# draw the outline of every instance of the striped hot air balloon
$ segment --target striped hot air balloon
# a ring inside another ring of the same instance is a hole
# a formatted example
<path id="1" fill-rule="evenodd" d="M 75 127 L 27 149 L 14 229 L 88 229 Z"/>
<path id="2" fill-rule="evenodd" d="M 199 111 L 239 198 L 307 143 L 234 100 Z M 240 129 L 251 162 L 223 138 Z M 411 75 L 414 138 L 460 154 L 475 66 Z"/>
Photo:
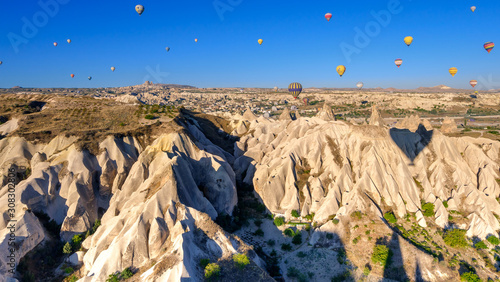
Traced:
<path id="1" fill-rule="evenodd" d="M 332 14 L 331 13 L 327 13 L 326 15 L 325 13 L 325 17 L 329 22 L 332 17 Z"/>
<path id="2" fill-rule="evenodd" d="M 299 96 L 302 91 L 302 85 L 300 83 L 294 82 L 289 85 L 288 89 L 290 93 L 290 95 L 291 93 L 296 100 L 298 96 Z"/>
<path id="3" fill-rule="evenodd" d="M 474 87 L 478 84 L 477 80 L 471 80 L 470 83 L 471 86 Z"/>
<path id="4" fill-rule="evenodd" d="M 402 59 L 396 59 L 395 61 L 395 65 L 396 64 L 398 68 L 402 65 L 403 61 Z"/>
<path id="5" fill-rule="evenodd" d="M 492 42 L 487 42 L 483 45 L 485 50 L 486 50 L 489 54 L 494 47 L 496 45 Z"/>
<path id="6" fill-rule="evenodd" d="M 456 67 L 453 67 L 449 69 L 449 73 L 454 77 L 455 75 L 458 71 Z"/>

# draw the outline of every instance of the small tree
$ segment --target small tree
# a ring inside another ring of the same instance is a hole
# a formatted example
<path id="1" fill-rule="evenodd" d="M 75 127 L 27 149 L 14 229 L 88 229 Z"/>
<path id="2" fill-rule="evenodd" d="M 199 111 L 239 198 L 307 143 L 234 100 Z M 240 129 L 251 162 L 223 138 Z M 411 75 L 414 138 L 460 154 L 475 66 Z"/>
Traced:
<path id="1" fill-rule="evenodd" d="M 487 240 L 489 242 L 494 245 L 495 245 L 495 246 L 500 244 L 500 241 L 498 237 L 492 235 L 488 237 Z"/>
<path id="2" fill-rule="evenodd" d="M 394 224 L 398 221 L 397 220 L 393 212 L 388 212 L 384 214 L 384 219 L 386 219 L 388 223 Z"/>
<path id="3" fill-rule="evenodd" d="M 466 230 L 456 229 L 450 229 L 452 230 L 448 230 L 444 235 L 443 238 L 446 244 L 452 247 L 464 248 L 468 246 L 468 243 L 465 237 Z"/>
<path id="4" fill-rule="evenodd" d="M 388 264 L 389 257 L 390 255 L 390 251 L 388 247 L 384 245 L 375 245 L 373 253 L 371 259 L 373 263 L 378 264 L 379 264 L 384 267 Z"/>
<path id="5" fill-rule="evenodd" d="M 461 281 L 470 282 L 481 282 L 481 280 L 478 276 L 478 275 L 473 272 L 465 272 L 459 277 L 461 277 Z"/>
<path id="6" fill-rule="evenodd" d="M 133 276 L 133 272 L 131 271 L 129 267 L 125 268 L 121 273 L 121 277 L 124 279 L 127 279 Z"/>
<path id="7" fill-rule="evenodd" d="M 300 215 L 298 211 L 296 210 L 292 210 L 291 215 L 296 218 L 300 217 Z"/>
<path id="8" fill-rule="evenodd" d="M 75 251 L 79 249 L 80 249 L 81 244 L 82 240 L 82 239 L 81 235 L 77 234 L 78 235 L 74 235 L 72 239 L 72 246 Z"/>
<path id="9" fill-rule="evenodd" d="M 216 263 L 209 263 L 205 268 L 205 277 L 206 279 L 210 279 L 218 277 L 220 274 L 220 270 L 221 272 L 220 266 Z"/>
<path id="10" fill-rule="evenodd" d="M 283 225 L 285 222 L 285 221 L 284 217 L 276 217 L 274 220 L 274 224 L 278 227 Z"/>
<path id="11" fill-rule="evenodd" d="M 290 228 L 288 228 L 284 230 L 284 234 L 289 237 L 293 237 L 294 235 L 294 231 Z"/>
<path id="12" fill-rule="evenodd" d="M 292 240 L 292 243 L 296 245 L 298 245 L 302 243 L 302 237 L 300 232 L 299 232 L 297 233 L 296 233 Z"/>
<path id="13" fill-rule="evenodd" d="M 72 248 L 70 243 L 68 242 L 67 241 L 63 248 L 63 252 L 64 254 L 68 254 L 72 253 Z"/>
<path id="14" fill-rule="evenodd" d="M 486 244 L 482 241 L 477 242 L 474 246 L 475 248 L 479 250 L 482 249 L 486 249 L 488 248 Z"/>
<path id="15" fill-rule="evenodd" d="M 250 263 L 250 262 L 248 258 L 245 254 L 234 254 L 233 256 L 233 260 L 237 266 L 241 269 L 246 268 L 244 267 Z"/>
<path id="16" fill-rule="evenodd" d="M 434 215 L 434 204 L 432 203 L 424 203 L 426 204 L 422 205 L 423 215 L 427 217 L 430 217 Z"/>

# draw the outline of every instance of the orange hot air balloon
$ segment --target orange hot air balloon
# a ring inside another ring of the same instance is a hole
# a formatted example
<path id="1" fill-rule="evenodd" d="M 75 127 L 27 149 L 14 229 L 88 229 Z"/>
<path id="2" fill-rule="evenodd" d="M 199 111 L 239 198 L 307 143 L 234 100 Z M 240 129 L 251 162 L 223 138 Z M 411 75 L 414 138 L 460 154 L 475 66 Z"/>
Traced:
<path id="1" fill-rule="evenodd" d="M 71 74 L 71 76 L 73 79 L 75 75 L 73 74 Z"/>
<path id="2" fill-rule="evenodd" d="M 396 59 L 395 61 L 395 65 L 396 64 L 398 68 L 402 65 L 403 61 L 402 59 Z"/>
<path id="3" fill-rule="evenodd" d="M 471 79 L 470 84 L 473 88 L 478 84 L 477 80 L 472 80 Z"/>
<path id="4" fill-rule="evenodd" d="M 56 46 L 59 44 L 56 42 L 54 42 L 53 45 Z"/>
<path id="5" fill-rule="evenodd" d="M 115 70 L 115 67 L 111 67 L 111 69 L 114 73 Z"/>
<path id="6" fill-rule="evenodd" d="M 325 17 L 329 22 L 332 17 L 332 14 L 331 13 L 327 13 L 326 15 L 325 13 Z"/>
<path id="7" fill-rule="evenodd" d="M 195 42 L 198 42 L 198 39 L 196 37 Z"/>

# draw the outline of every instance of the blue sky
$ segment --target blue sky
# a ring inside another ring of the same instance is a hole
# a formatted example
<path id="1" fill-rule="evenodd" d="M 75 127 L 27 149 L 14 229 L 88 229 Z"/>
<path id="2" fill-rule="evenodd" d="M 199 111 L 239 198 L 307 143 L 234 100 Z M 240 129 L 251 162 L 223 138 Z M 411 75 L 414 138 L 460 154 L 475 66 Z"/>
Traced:
<path id="1" fill-rule="evenodd" d="M 457 88 L 470 89 L 469 80 L 476 79 L 480 82 L 476 88 L 500 88 L 500 47 L 495 47 L 489 55 L 482 47 L 488 41 L 500 43 L 500 33 L 497 28 L 500 24 L 500 1 L 454 1 L 382 0 L 345 1 L 317 0 L 309 3 L 303 1 L 225 0 L 206 1 L 112 0 L 104 1 L 42 0 L 38 1 L 11 1 L 5 3 L 0 32 L 0 87 L 103 87 L 137 85 L 149 79 L 154 82 L 186 84 L 201 87 L 287 87 L 290 82 L 301 82 L 304 87 L 353 87 L 362 80 L 367 88 L 380 87 L 412 88 L 443 84 Z M 357 29 L 367 33 L 368 42 L 356 42 Z M 391 19 L 379 23 L 372 13 L 390 14 Z M 347 56 L 341 46 L 357 47 L 357 53 Z M 336 73 L 335 67 L 342 64 L 348 69 L 342 78 Z M 402 39 L 409 35 L 414 37 L 414 43 L 408 48 Z M 135 11 L 136 4 L 144 4 L 145 10 L 141 17 Z M 458 74 L 453 78 L 448 72 L 449 67 L 458 67 Z M 393 62 L 398 58 L 403 59 L 403 65 L 398 69 Z M 324 16 L 328 11 L 334 15 L 329 23 Z M 256 42 L 260 37 L 265 41 L 261 46 Z M 469 8 L 474 5 L 478 8 L 473 14 Z M 47 10 L 40 3 L 51 4 Z M 116 67 L 116 71 L 111 73 L 110 66 Z M 29 30 L 30 23 L 37 30 Z M 166 52 L 167 45 L 172 49 Z"/>

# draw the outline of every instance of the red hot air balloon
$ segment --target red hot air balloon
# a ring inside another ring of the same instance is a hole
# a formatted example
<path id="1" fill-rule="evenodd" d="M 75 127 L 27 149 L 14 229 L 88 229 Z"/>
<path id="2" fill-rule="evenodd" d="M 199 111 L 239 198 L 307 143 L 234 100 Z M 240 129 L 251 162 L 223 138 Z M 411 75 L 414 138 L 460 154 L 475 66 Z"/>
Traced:
<path id="1" fill-rule="evenodd" d="M 73 74 L 71 74 L 71 76 L 73 79 L 75 75 Z"/>
<path id="2" fill-rule="evenodd" d="M 402 59 L 396 59 L 395 61 L 395 65 L 396 64 L 398 68 L 402 65 L 403 61 Z"/>
<path id="3" fill-rule="evenodd" d="M 325 13 L 325 17 L 329 22 L 332 17 L 332 14 L 331 13 L 327 13 L 326 15 Z"/>
<path id="4" fill-rule="evenodd" d="M 478 84 L 477 80 L 471 80 L 470 83 L 471 86 L 474 87 Z"/>
<path id="5" fill-rule="evenodd" d="M 492 42 L 487 42 L 483 45 L 485 49 L 489 54 L 494 47 L 496 45 Z"/>

